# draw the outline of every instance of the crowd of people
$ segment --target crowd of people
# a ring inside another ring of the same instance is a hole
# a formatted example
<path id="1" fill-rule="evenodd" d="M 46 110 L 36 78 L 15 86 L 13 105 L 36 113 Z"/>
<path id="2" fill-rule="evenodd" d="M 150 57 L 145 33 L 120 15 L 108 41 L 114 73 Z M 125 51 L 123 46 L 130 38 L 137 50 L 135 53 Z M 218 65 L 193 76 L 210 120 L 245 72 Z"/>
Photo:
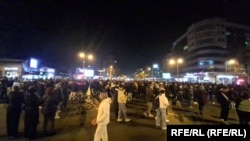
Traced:
<path id="1" fill-rule="evenodd" d="M 131 119 L 127 117 L 126 102 L 138 98 L 145 98 L 146 100 L 147 110 L 142 114 L 147 118 L 155 118 L 155 126 L 165 130 L 167 129 L 166 123 L 170 121 L 167 118 L 168 108 L 171 102 L 180 108 L 182 108 L 183 101 L 187 101 L 190 108 L 194 108 L 194 104 L 198 102 L 198 107 L 200 115 L 204 115 L 203 111 L 207 103 L 219 103 L 221 108 L 220 117 L 222 124 L 228 124 L 227 120 L 229 114 L 230 108 L 236 109 L 239 119 L 239 124 L 249 124 L 250 118 L 250 89 L 249 85 L 240 86 L 238 85 L 229 85 L 205 83 L 200 84 L 196 83 L 167 82 L 155 81 L 130 81 L 98 80 L 83 80 L 79 81 L 71 80 L 43 80 L 23 81 L 2 79 L 0 85 L 0 98 L 8 104 L 6 117 L 7 131 L 9 138 L 18 138 L 19 136 L 18 131 L 19 121 L 22 111 L 24 111 L 24 135 L 26 138 L 33 139 L 37 137 L 37 126 L 40 122 L 39 118 L 39 114 L 42 113 L 44 117 L 43 120 L 43 131 L 44 135 L 55 135 L 55 119 L 60 118 L 60 112 L 67 109 L 67 104 L 74 94 L 78 92 L 86 93 L 89 87 L 100 94 L 100 102 L 97 117 L 95 121 L 98 124 L 94 140 L 107 139 L 107 125 L 109 122 L 110 110 L 110 103 L 111 105 L 111 110 L 113 110 L 118 122 L 129 122 Z M 155 110 L 157 115 L 155 115 L 151 112 Z"/>

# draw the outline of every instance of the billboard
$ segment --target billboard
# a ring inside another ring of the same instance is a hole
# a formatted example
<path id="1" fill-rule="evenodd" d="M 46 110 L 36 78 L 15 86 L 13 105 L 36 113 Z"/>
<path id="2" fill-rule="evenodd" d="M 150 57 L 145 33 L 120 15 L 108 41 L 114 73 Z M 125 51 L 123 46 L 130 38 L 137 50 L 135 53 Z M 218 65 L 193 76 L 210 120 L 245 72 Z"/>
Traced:
<path id="1" fill-rule="evenodd" d="M 163 73 L 162 76 L 164 79 L 170 79 L 171 78 L 171 74 L 169 73 Z"/>
<path id="2" fill-rule="evenodd" d="M 85 68 L 84 73 L 85 77 L 94 77 L 94 70 L 86 69 Z"/>
<path id="3" fill-rule="evenodd" d="M 37 68 L 38 66 L 38 60 L 33 58 L 31 58 L 29 63 L 29 67 L 32 68 Z"/>

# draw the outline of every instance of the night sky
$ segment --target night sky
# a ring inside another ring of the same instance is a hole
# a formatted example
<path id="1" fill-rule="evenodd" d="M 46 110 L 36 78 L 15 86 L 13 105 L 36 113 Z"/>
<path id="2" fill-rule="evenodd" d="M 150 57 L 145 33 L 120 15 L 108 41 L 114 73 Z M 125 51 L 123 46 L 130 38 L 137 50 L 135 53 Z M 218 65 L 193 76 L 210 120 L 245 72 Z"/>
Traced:
<path id="1" fill-rule="evenodd" d="M 161 63 L 164 56 L 168 54 L 171 44 L 186 31 L 187 27 L 193 23 L 206 18 L 222 17 L 231 22 L 235 22 L 250 25 L 250 18 L 249 2 L 245 0 L 182 0 L 164 0 L 169 2 L 141 1 L 107 1 L 103 2 L 83 1 L 62 1 L 43 0 L 39 1 L 7 2 L 7 0 L 0 2 L 0 58 L 5 58 L 26 59 L 29 57 L 36 57 L 41 59 L 43 64 L 60 69 L 70 69 L 81 65 L 81 61 L 77 55 L 79 51 L 92 52 L 95 56 L 95 61 L 91 63 L 101 67 L 104 59 L 112 56 L 117 60 L 117 64 L 125 74 L 134 72 L 138 69 L 154 63 Z"/>

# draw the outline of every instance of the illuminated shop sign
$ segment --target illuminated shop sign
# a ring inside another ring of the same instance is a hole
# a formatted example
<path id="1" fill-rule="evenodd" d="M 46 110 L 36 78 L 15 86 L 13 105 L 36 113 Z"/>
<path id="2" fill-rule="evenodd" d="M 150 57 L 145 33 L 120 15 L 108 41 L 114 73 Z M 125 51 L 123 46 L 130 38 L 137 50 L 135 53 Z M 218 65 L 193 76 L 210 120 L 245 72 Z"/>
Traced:
<path id="1" fill-rule="evenodd" d="M 18 68 L 16 67 L 5 67 L 4 70 L 18 70 Z"/>
<path id="2" fill-rule="evenodd" d="M 88 69 L 84 70 L 84 75 L 87 77 L 93 77 L 94 75 L 94 70 L 86 70 Z"/>
<path id="3" fill-rule="evenodd" d="M 44 72 L 53 73 L 55 72 L 55 69 L 47 68 L 40 68 L 40 72 Z"/>

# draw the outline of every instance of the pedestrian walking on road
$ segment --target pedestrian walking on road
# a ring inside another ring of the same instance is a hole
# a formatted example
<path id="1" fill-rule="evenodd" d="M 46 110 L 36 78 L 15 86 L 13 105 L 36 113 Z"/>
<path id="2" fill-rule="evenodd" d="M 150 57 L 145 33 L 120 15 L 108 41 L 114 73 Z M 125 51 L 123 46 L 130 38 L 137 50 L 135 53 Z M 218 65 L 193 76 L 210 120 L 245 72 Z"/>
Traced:
<path id="1" fill-rule="evenodd" d="M 14 86 L 13 89 L 14 90 L 10 92 L 8 96 L 8 100 L 7 117 L 7 133 L 10 139 L 17 138 L 19 137 L 18 130 L 20 117 L 22 109 L 22 105 L 24 101 L 24 94 L 20 91 L 20 87 L 18 86 Z"/>
<path id="2" fill-rule="evenodd" d="M 56 133 L 54 127 L 55 129 L 55 116 L 57 109 L 58 104 L 59 102 L 57 98 L 58 98 L 55 92 L 52 84 L 49 84 L 45 94 L 42 99 L 41 104 L 43 108 L 42 109 L 43 114 L 44 116 L 43 129 L 44 135 L 55 135 Z M 49 125 L 49 129 L 48 127 Z"/>
<path id="3" fill-rule="evenodd" d="M 208 93 L 203 85 L 200 85 L 197 92 L 197 99 L 199 110 L 200 115 L 203 115 L 203 110 L 205 106 L 206 102 L 207 104 L 207 99 Z"/>
<path id="4" fill-rule="evenodd" d="M 160 90 L 159 96 L 158 94 L 159 98 L 159 106 L 156 111 L 156 127 L 160 127 L 162 130 L 166 130 L 167 129 L 166 124 L 166 109 L 168 108 L 169 104 L 168 98 L 167 98 L 165 94 L 165 90 L 166 89 L 162 88 Z"/>
<path id="5" fill-rule="evenodd" d="M 132 119 L 127 118 L 127 111 L 126 106 L 127 98 L 127 94 L 125 89 L 125 85 L 124 84 L 120 84 L 122 85 L 119 85 L 118 94 L 118 102 L 119 108 L 118 117 L 117 121 L 119 122 L 123 121 L 124 118 L 125 122 L 128 122 Z"/>
<path id="6" fill-rule="evenodd" d="M 146 88 L 146 99 L 147 109 L 144 113 L 144 116 L 147 117 L 151 118 L 155 116 L 151 113 L 151 111 L 153 108 L 154 95 L 153 91 L 154 92 L 153 88 L 153 84 L 151 82 Z"/>
<path id="7" fill-rule="evenodd" d="M 25 138 L 34 139 L 37 137 L 37 126 L 39 123 L 39 110 L 40 100 L 38 96 L 36 95 L 36 91 L 35 87 L 31 86 L 30 86 L 28 90 L 28 95 L 26 97 L 24 102 L 25 106 L 24 111 L 25 109 L 24 126 L 24 134 Z"/>
<path id="8" fill-rule="evenodd" d="M 218 101 L 220 104 L 220 109 L 221 107 L 220 115 L 221 123 L 224 124 L 228 124 L 227 120 L 229 115 L 230 103 L 230 102 L 229 98 L 227 94 L 229 90 L 229 88 L 225 86 L 221 89 L 221 92 L 219 93 L 217 99 L 218 97 Z"/>
<path id="9" fill-rule="evenodd" d="M 92 125 L 94 121 L 95 123 L 96 121 L 97 126 L 94 137 L 94 141 L 108 141 L 107 125 L 109 124 L 110 120 L 110 105 L 112 101 L 111 98 L 109 98 L 107 93 L 105 92 L 101 92 L 99 96 L 100 96 L 101 103 L 99 104 L 98 111 L 97 115 L 96 120 L 92 121 Z"/>
<path id="10" fill-rule="evenodd" d="M 118 83 L 113 84 L 112 82 L 111 86 L 111 90 L 112 102 L 112 108 L 114 111 L 116 119 L 118 118 L 119 107 L 118 104 Z"/>

